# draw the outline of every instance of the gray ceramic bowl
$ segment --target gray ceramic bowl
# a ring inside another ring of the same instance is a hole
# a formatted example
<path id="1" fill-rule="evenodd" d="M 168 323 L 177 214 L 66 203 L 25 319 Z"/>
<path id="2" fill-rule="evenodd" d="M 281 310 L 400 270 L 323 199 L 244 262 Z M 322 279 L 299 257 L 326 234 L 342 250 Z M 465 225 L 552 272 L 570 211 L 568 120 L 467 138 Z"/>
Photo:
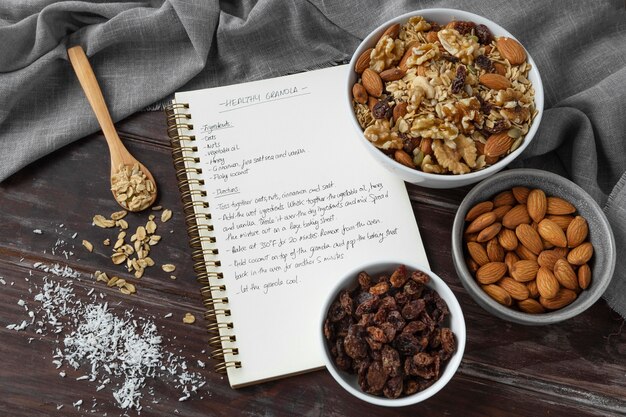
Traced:
<path id="1" fill-rule="evenodd" d="M 458 275 L 464 287 L 479 305 L 496 316 L 509 321 L 527 325 L 543 325 L 563 321 L 582 313 L 599 299 L 606 289 L 613 275 L 616 257 L 616 248 L 612 230 L 602 210 L 592 198 L 581 188 L 564 177 L 549 172 L 532 169 L 514 169 L 497 174 L 481 182 L 470 191 L 460 205 L 454 220 L 452 232 L 452 252 L 454 264 Z M 464 219 L 468 210 L 479 202 L 487 200 L 499 193 L 517 186 L 525 186 L 529 188 L 542 188 L 548 196 L 555 196 L 563 198 L 572 203 L 577 209 L 578 213 L 587 220 L 589 227 L 589 238 L 594 247 L 594 255 L 590 263 L 592 271 L 592 280 L 589 288 L 581 292 L 573 303 L 559 310 L 543 314 L 529 314 L 501 305 L 489 297 L 480 287 L 471 274 L 464 259 L 463 240 Z"/>
<path id="2" fill-rule="evenodd" d="M 384 262 L 380 261 L 362 265 L 352 270 L 337 280 L 333 289 L 329 292 L 320 312 L 320 316 L 318 332 L 318 338 L 326 367 L 336 381 L 351 394 L 364 401 L 381 406 L 392 407 L 408 406 L 425 400 L 440 391 L 452 378 L 459 366 L 463 356 L 466 340 L 466 329 L 462 310 L 454 294 L 441 278 L 420 264 L 395 261 L 391 262 Z M 323 328 L 329 308 L 341 290 L 358 287 L 357 278 L 359 272 L 366 271 L 372 276 L 378 276 L 383 273 L 391 274 L 400 264 L 404 264 L 410 271 L 420 270 L 429 275 L 431 279 L 427 286 L 436 291 L 447 304 L 450 314 L 444 323 L 453 331 L 456 339 L 457 347 L 456 351 L 445 365 L 439 379 L 431 386 L 424 390 L 411 395 L 395 399 L 380 397 L 363 392 L 358 385 L 356 375 L 349 374 L 336 367 L 330 353 L 323 332 Z"/>

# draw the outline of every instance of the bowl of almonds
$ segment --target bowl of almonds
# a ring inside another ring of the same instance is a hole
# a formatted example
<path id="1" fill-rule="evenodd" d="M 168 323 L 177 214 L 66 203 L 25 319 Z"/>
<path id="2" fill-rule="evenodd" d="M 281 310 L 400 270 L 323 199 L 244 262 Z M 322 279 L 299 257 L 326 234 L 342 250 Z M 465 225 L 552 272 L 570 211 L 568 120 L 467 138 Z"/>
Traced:
<path id="1" fill-rule="evenodd" d="M 532 141 L 541 119 L 544 101 L 542 82 L 534 61 L 522 45 L 505 29 L 486 18 L 465 11 L 448 9 L 425 9 L 397 17 L 385 23 L 370 33 L 357 48 L 350 63 L 345 86 L 347 110 L 358 134 L 357 138 L 377 161 L 407 182 L 433 188 L 453 188 L 477 182 L 499 171 L 516 158 Z"/>
<path id="2" fill-rule="evenodd" d="M 380 406 L 397 407 L 418 403 L 434 395 L 448 383 L 457 370 L 463 355 L 466 338 L 465 322 L 459 303 L 450 289 L 441 278 L 419 264 L 405 264 L 398 262 L 374 262 L 355 269 L 339 278 L 321 310 L 319 338 L 326 367 L 336 381 L 351 394 L 363 400 Z"/>
<path id="3" fill-rule="evenodd" d="M 601 208 L 584 190 L 564 177 L 544 171 L 531 169 L 515 169 L 500 173 L 480 183 L 469 192 L 457 211 L 452 230 L 452 249 L 454 265 L 463 285 L 476 302 L 488 311 L 503 319 L 527 325 L 540 325 L 560 322 L 582 313 L 601 297 L 611 280 L 615 266 L 616 249 L 612 230 Z"/>

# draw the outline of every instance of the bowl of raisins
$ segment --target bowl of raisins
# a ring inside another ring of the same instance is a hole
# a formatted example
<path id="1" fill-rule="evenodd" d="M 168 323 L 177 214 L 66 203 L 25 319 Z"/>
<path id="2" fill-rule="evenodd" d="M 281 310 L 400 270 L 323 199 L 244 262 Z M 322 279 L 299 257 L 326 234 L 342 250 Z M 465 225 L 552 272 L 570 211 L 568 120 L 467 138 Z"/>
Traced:
<path id="1" fill-rule="evenodd" d="M 424 9 L 402 15 L 385 22 L 366 36 L 354 53 L 348 68 L 344 84 L 346 111 L 357 133 L 354 138 L 364 145 L 376 161 L 407 182 L 431 188 L 453 188 L 475 183 L 501 170 L 521 154 L 534 138 L 543 114 L 544 96 L 541 78 L 534 61 L 521 43 L 508 31 L 485 17 L 456 9 Z"/>
<path id="2" fill-rule="evenodd" d="M 382 406 L 395 407 L 405 406 L 421 402 L 435 394 L 447 384 L 455 373 L 462 359 L 466 338 L 465 322 L 461 308 L 455 296 L 441 278 L 421 265 L 395 262 L 377 262 L 355 268 L 338 280 L 322 309 L 319 337 L 326 367 L 336 381 L 351 394 L 367 402 Z"/>

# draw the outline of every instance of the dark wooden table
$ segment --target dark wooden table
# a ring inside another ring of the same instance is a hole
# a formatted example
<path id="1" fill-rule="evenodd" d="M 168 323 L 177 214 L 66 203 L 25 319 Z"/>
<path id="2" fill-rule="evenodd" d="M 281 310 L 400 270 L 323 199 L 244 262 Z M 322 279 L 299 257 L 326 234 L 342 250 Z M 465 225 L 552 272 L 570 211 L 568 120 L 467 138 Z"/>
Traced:
<path id="1" fill-rule="evenodd" d="M 348 395 L 324 370 L 237 390 L 230 389 L 226 377 L 210 371 L 214 362 L 208 358 L 202 304 L 194 275 L 163 113 L 139 113 L 116 125 L 125 143 L 152 170 L 161 191 L 159 204 L 172 209 L 175 217 L 162 227 L 163 241 L 153 250 L 153 258 L 177 264 L 176 281 L 155 266 L 137 283 L 138 295 L 128 297 L 88 278 L 76 283 L 80 294 L 93 287 L 104 293 L 115 309 L 135 308 L 135 314 L 154 316 L 167 349 L 186 356 L 192 370 L 202 372 L 207 382 L 200 395 L 182 403 L 170 380 L 158 381 L 154 388 L 158 404 L 147 403 L 142 416 L 284 416 L 414 416 L 605 416 L 626 414 L 626 335 L 622 332 L 623 320 L 601 300 L 583 314 L 564 323 L 543 327 L 528 327 L 499 320 L 480 308 L 465 292 L 454 271 L 450 253 L 450 233 L 455 209 L 468 189 L 438 191 L 409 186 L 414 211 L 432 268 L 452 287 L 464 310 L 468 334 L 465 356 L 455 377 L 439 394 L 420 404 L 402 409 L 387 409 L 370 405 Z M 28 329 L 18 332 L 4 328 L 25 318 L 24 309 L 17 304 L 20 298 L 35 306 L 28 288 L 41 280 L 45 273 L 32 267 L 36 262 L 65 264 L 86 275 L 101 270 L 123 276 L 107 257 L 110 251 L 101 241 L 113 233 L 90 225 L 93 214 L 109 214 L 117 209 L 107 188 L 109 170 L 105 140 L 97 133 L 40 160 L 0 184 L 0 273 L 7 285 L 0 285 L 0 416 L 28 416 L 121 415 L 108 389 L 96 392 L 96 383 L 59 377 L 51 356 L 58 337 L 51 335 L 40 337 Z M 59 236 L 75 246 L 75 255 L 67 259 L 51 250 Z M 199 317 L 194 325 L 183 324 L 181 318 L 188 311 Z M 83 238 L 95 243 L 94 253 L 89 253 L 79 244 Z M 128 217 L 132 227 L 145 220 L 146 214 Z M 81 398 L 86 405 L 79 411 L 71 404 Z M 98 403 L 97 412 L 91 413 L 90 405 L 94 397 Z M 197 358 L 207 362 L 206 370 L 196 366 Z M 41 235 L 32 232 L 41 228 Z"/>

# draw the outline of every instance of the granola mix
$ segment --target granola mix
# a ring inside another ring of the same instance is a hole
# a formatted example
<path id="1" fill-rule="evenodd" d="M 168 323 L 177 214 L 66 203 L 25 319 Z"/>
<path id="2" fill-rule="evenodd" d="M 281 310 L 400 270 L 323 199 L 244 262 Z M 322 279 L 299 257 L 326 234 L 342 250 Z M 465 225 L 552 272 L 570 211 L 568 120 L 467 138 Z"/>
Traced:
<path id="1" fill-rule="evenodd" d="M 444 26 L 426 20 L 420 16 L 413 16 L 403 25 L 396 24 L 388 28 L 373 48 L 366 51 L 357 59 L 354 69 L 360 76 L 353 88 L 353 105 L 356 117 L 368 141 L 399 163 L 424 172 L 440 174 L 464 174 L 490 166 L 517 149 L 522 143 L 537 113 L 534 101 L 534 89 L 527 77 L 532 66 L 526 61 L 526 52 L 516 40 L 504 37 L 495 38 L 487 27 L 466 21 L 453 21 Z"/>

